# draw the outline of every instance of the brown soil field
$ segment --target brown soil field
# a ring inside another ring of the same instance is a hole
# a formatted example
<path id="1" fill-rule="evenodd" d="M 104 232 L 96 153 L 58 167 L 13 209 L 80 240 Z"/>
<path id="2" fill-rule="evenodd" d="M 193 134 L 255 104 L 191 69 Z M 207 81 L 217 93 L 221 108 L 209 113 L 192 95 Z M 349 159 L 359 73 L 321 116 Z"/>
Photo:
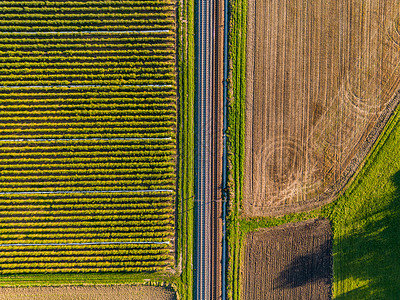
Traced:
<path id="1" fill-rule="evenodd" d="M 248 216 L 277 215 L 310 209 L 331 201 L 350 179 L 373 145 L 400 100 L 398 93 L 400 86 L 400 0 L 351 0 L 347 1 L 333 0 L 249 0 L 248 12 L 247 55 L 246 127 L 244 177 L 244 211 Z"/>
<path id="2" fill-rule="evenodd" d="M 331 299 L 331 289 L 332 259 L 331 255 L 332 237 L 329 220 L 314 220 L 284 225 L 272 228 L 262 229 L 256 232 L 249 233 L 246 238 L 244 266 L 241 272 L 241 299 L 247 300 L 278 299 Z"/>
<path id="3" fill-rule="evenodd" d="M 4 287 L 0 288 L 0 300 L 173 300 L 177 298 L 174 292 L 168 289 L 162 287 L 146 286 L 120 285 L 112 285 L 108 286 L 104 285 L 97 285 L 95 286 L 69 286 L 47 287 Z"/>

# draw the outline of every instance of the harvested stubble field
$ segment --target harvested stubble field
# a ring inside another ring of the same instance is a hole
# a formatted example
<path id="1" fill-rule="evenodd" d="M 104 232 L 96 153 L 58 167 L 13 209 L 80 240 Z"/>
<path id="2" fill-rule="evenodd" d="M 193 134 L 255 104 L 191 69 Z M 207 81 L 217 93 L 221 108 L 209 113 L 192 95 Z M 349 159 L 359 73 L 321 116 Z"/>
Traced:
<path id="1" fill-rule="evenodd" d="M 331 291 L 331 267 L 332 236 L 329 221 L 324 219 L 315 219 L 307 221 L 282 225 L 249 233 L 246 239 L 244 265 L 241 278 L 243 287 L 241 299 L 330 299 Z"/>
<path id="2" fill-rule="evenodd" d="M 327 202 L 344 186 L 360 164 L 380 133 L 399 100 L 395 95 L 400 86 L 400 50 L 399 17 L 400 1 L 351 0 L 347 1 L 298 0 L 294 1 L 258 0 L 249 2 L 248 15 L 247 56 L 246 126 L 244 176 L 244 203 L 245 213 L 250 216 L 277 215 L 310 209 Z"/>
<path id="3" fill-rule="evenodd" d="M 148 286 L 117 285 L 109 286 L 102 286 L 70 286 L 48 287 L 6 287 L 0 288 L 0 300 L 106 300 L 110 299 L 117 300 L 172 300 L 176 299 L 175 293 L 168 289 L 160 287 Z"/>

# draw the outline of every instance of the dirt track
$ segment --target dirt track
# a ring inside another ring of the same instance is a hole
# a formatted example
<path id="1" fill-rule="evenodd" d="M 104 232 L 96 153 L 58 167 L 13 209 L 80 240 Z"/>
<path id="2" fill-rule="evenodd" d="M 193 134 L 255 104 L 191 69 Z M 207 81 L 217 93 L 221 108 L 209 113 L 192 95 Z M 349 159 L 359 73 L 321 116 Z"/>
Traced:
<path id="1" fill-rule="evenodd" d="M 393 97 L 400 87 L 400 32 L 398 24 L 400 1 L 352 0 L 348 1 L 298 0 L 293 1 L 267 0 L 254 0 L 249 2 L 247 45 L 247 78 L 244 199 L 245 213 L 250 216 L 265 215 L 281 215 L 285 213 L 310 209 L 330 201 L 349 179 L 378 136 L 388 118 L 400 99 Z"/>
<path id="2" fill-rule="evenodd" d="M 330 299 L 331 293 L 331 253 L 332 241 L 329 220 L 310 220 L 303 222 L 291 224 L 262 230 L 248 234 L 246 240 L 244 264 L 241 279 L 242 283 L 241 298 L 245 300 L 282 299 Z"/>
<path id="3" fill-rule="evenodd" d="M 22 287 L 18 288 L 12 287 L 4 287 L 0 288 L 0 300 L 110 300 L 108 299 L 117 300 L 171 300 L 176 299 L 175 293 L 168 289 L 160 287 L 146 286 L 118 285 L 108 286 L 101 285 L 97 286 L 74 286 L 52 287 Z"/>

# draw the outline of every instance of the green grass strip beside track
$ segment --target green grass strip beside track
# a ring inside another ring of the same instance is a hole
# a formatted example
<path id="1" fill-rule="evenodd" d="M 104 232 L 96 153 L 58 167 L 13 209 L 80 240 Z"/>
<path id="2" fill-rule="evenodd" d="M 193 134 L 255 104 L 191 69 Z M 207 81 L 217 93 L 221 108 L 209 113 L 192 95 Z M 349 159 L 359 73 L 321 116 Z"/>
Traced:
<path id="1" fill-rule="evenodd" d="M 180 277 L 176 282 L 181 299 L 193 299 L 193 258 L 194 202 L 194 118 L 195 84 L 194 78 L 195 66 L 194 24 L 194 0 L 183 0 L 179 2 L 178 11 L 178 56 L 179 80 L 178 140 L 178 147 L 179 159 L 178 172 L 177 207 L 178 211 L 177 226 L 178 245 L 177 258 L 178 267 L 181 271 Z"/>

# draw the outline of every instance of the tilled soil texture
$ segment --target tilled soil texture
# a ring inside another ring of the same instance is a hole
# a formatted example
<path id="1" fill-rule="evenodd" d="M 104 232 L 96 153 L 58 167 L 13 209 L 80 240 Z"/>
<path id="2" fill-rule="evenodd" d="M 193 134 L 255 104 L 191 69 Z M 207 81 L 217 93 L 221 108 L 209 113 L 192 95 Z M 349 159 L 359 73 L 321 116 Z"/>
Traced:
<path id="1" fill-rule="evenodd" d="M 6 287 L 0 288 L 0 300 L 110 300 L 108 299 L 117 300 L 171 300 L 176 299 L 175 293 L 168 289 L 160 287 L 148 286 L 116 285 L 106 286 L 71 286 L 49 287 Z"/>
<path id="2" fill-rule="evenodd" d="M 246 239 L 244 266 L 242 273 L 242 299 L 250 300 L 275 299 L 331 299 L 331 280 L 332 260 L 331 256 L 332 236 L 329 221 L 315 219 L 303 222 L 284 225 L 249 233 Z"/>
<path id="3" fill-rule="evenodd" d="M 244 180 L 244 203 L 245 213 L 250 216 L 277 215 L 314 208 L 330 201 L 348 181 L 367 154 L 400 100 L 396 95 L 400 87 L 400 42 L 399 17 L 400 1 L 352 0 L 347 1 L 327 0 L 253 0 L 248 4 L 246 125 Z"/>

